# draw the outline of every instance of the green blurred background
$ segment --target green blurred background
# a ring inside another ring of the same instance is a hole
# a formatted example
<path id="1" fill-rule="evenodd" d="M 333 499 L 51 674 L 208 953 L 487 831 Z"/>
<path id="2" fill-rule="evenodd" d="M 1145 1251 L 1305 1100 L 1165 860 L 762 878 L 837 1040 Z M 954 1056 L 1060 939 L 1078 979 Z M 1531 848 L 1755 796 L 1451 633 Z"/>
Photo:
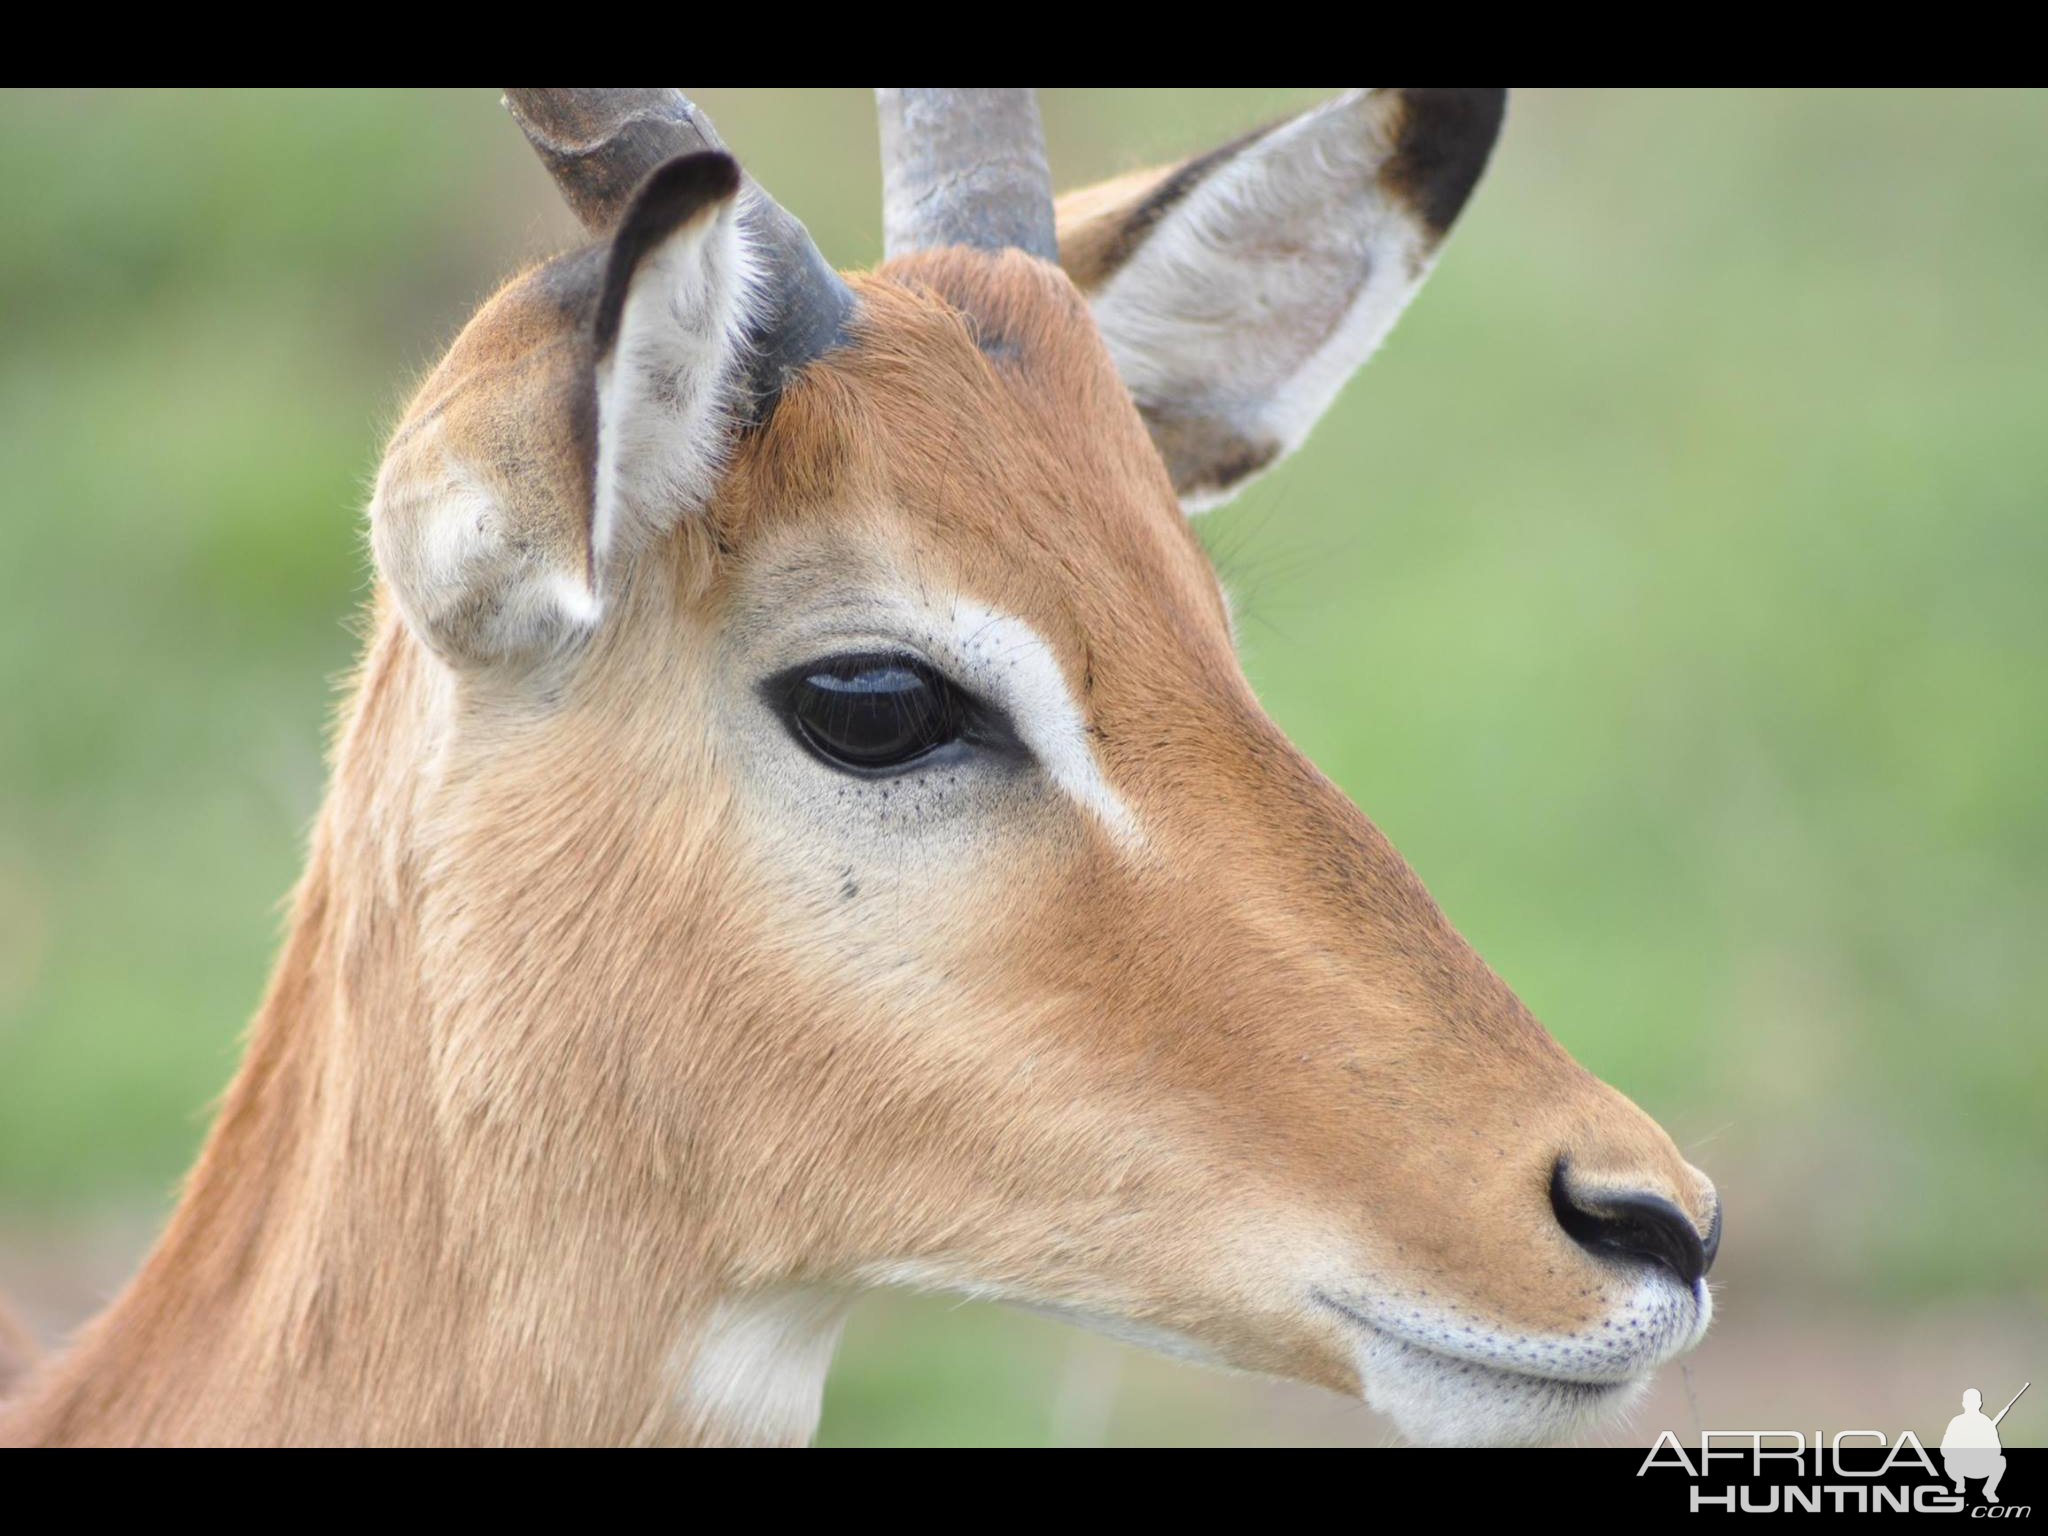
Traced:
<path id="1" fill-rule="evenodd" d="M 1238 600 L 1248 669 L 1277 719 L 1391 834 L 1463 930 L 1580 1059 L 1648 1107 L 1722 1184 L 1730 1214 L 1716 1335 L 1620 1439 L 1772 1409 L 1785 1421 L 1942 1425 L 1979 1360 L 1987 1399 L 2048 1368 L 2048 794 L 2048 155 L 2048 93 L 1522 92 L 1492 170 L 1417 305 L 1296 459 L 1201 525 Z M 0 99 L 0 449 L 7 544 L 0 591 L 0 1280 L 55 1337 L 133 1265 L 230 1071 L 322 787 L 322 735 L 367 579 L 360 510 L 383 432 L 408 386 L 500 277 L 573 237 L 549 185 L 489 91 L 381 94 L 10 94 Z M 858 1313 L 827 1400 L 827 1442 L 1379 1441 L 1387 1427 L 1335 1398 L 1176 1367 L 1009 1312 L 885 1298 Z M 700 91 L 727 140 L 844 266 L 878 257 L 878 172 L 864 91 Z M 1053 165 L 1064 186 L 1204 148 L 1321 92 L 1052 90 L 1042 94 Z M 2041 1442 L 2040 1404 L 2005 1424 L 2007 1444 Z"/>

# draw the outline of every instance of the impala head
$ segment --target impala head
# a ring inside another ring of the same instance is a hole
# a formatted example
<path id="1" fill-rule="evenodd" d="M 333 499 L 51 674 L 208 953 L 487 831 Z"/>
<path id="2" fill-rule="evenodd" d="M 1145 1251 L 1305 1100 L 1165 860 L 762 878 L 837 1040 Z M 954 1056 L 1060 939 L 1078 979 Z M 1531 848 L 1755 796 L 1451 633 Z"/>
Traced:
<path id="1" fill-rule="evenodd" d="M 656 1258 L 713 1277 L 726 1306 L 899 1283 L 1012 1300 L 1203 1358 L 1359 1391 L 1421 1439 L 1536 1441 L 1574 1430 L 1702 1335 L 1719 1214 L 1713 1189 L 1636 1106 L 1577 1066 L 1455 932 L 1395 850 L 1265 717 L 1237 665 L 1225 599 L 1186 518 L 1293 448 L 1394 321 L 1479 176 L 1502 116 L 1498 91 L 1355 92 L 1196 160 L 1072 195 L 1056 213 L 1026 92 L 884 92 L 887 262 L 842 279 L 673 92 L 514 91 L 509 103 L 597 241 L 512 283 L 464 331 L 397 431 L 377 482 L 373 546 L 391 600 L 390 711 L 412 722 L 403 796 L 415 808 L 424 920 L 450 1003 L 433 1022 L 434 1092 L 450 1114 L 534 1131 L 566 1187 L 632 1212 Z"/>

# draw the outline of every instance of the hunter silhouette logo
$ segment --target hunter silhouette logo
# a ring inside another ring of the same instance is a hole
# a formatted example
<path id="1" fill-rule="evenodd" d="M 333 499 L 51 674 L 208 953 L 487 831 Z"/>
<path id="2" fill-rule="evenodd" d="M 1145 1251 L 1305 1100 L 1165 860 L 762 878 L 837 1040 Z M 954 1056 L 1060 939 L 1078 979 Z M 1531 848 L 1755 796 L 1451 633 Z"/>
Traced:
<path id="1" fill-rule="evenodd" d="M 2007 1466 L 1996 1427 L 2031 1384 L 2029 1380 L 1994 1419 L 1981 1414 L 1981 1395 L 1974 1387 L 1962 1393 L 1963 1412 L 1950 1420 L 1940 1444 L 1945 1473 L 1953 1480 L 1957 1494 L 1964 1494 L 1966 1479 L 1984 1478 L 1983 1497 L 1990 1503 L 2000 1503 L 1996 1490 Z"/>

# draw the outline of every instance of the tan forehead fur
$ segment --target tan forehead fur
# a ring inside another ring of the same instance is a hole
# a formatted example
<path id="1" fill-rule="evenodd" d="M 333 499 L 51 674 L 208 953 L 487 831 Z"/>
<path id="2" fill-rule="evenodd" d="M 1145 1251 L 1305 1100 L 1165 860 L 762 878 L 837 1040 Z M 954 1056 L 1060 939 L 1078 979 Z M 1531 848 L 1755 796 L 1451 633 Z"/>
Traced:
<path id="1" fill-rule="evenodd" d="M 1097 335 L 1082 298 L 1059 271 L 1016 252 L 994 257 L 962 250 L 920 254 L 857 283 L 861 306 L 852 344 L 818 360 L 786 391 L 767 430 L 742 445 L 712 515 L 727 543 L 740 544 L 754 524 L 824 518 L 848 506 L 888 506 L 946 569 L 973 573 L 979 597 L 1053 626 L 1055 642 L 1075 660 L 1090 639 L 1129 639 L 1143 662 L 1147 645 L 1170 643 L 1197 653 L 1227 649 L 1227 619 L 1213 574 L 1174 497 L 1161 462 Z"/>

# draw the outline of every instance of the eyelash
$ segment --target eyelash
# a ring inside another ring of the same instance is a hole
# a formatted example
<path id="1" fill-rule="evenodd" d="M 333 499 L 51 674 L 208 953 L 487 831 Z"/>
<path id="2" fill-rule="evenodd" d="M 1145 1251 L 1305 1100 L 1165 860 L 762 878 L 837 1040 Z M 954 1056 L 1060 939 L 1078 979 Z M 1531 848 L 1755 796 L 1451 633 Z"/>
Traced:
<path id="1" fill-rule="evenodd" d="M 937 762 L 953 760 L 973 747 L 1011 748 L 1016 742 L 1000 712 L 985 706 L 923 660 L 905 653 L 876 652 L 822 657 L 768 679 L 763 691 L 791 734 L 812 755 L 835 770 L 861 777 L 885 777 L 908 773 Z"/>

